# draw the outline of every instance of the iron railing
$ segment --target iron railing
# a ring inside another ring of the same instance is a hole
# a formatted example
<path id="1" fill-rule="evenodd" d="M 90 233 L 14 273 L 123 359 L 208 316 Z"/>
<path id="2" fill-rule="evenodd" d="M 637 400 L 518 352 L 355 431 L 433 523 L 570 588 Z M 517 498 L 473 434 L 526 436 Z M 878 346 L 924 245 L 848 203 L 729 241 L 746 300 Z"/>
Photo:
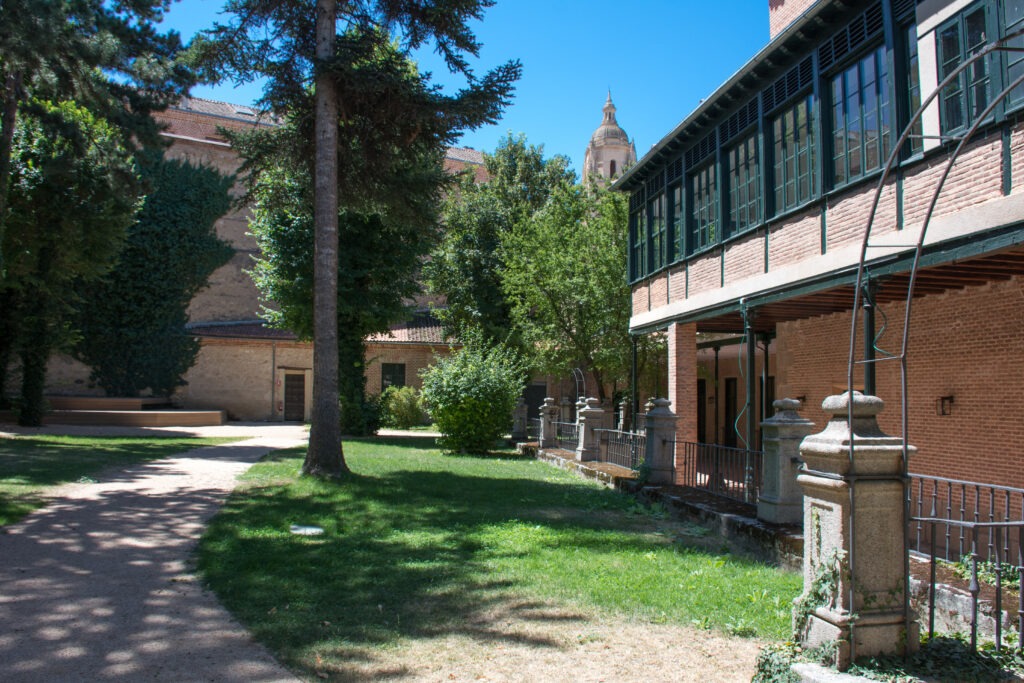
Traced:
<path id="1" fill-rule="evenodd" d="M 679 484 L 703 490 L 715 495 L 746 503 L 755 503 L 761 487 L 763 455 L 762 451 L 691 442 L 678 442 L 677 447 L 677 476 L 682 476 Z"/>
<path id="2" fill-rule="evenodd" d="M 527 441 L 530 442 L 539 441 L 540 437 L 542 420 L 539 418 L 527 420 Z"/>
<path id="3" fill-rule="evenodd" d="M 958 537 L 966 539 L 967 552 L 962 554 L 962 562 L 968 570 L 969 592 L 971 598 L 970 617 L 970 647 L 976 651 L 979 628 L 979 606 L 982 580 L 995 586 L 991 624 L 996 650 L 1002 650 L 1004 621 L 1010 622 L 1009 614 L 1003 612 L 1004 592 L 1008 589 L 1016 589 L 1017 651 L 1024 655 L 1024 595 L 1024 555 L 1021 548 L 1024 541 L 1024 521 L 980 522 L 964 521 L 939 517 L 915 517 L 910 520 L 919 529 L 923 528 L 932 548 L 941 543 L 940 528 L 947 533 L 951 527 L 958 530 Z M 931 638 L 935 633 L 936 605 L 936 572 L 938 560 L 934 552 L 931 556 L 928 598 L 928 633 Z M 986 547 L 991 553 L 985 561 L 980 558 Z M 1004 548 L 1016 547 L 1012 555 L 1005 553 Z"/>
<path id="4" fill-rule="evenodd" d="M 1016 552 L 1015 539 L 1006 533 L 997 541 L 995 527 L 979 526 L 981 546 L 972 552 L 970 532 L 963 522 L 994 524 L 998 522 L 1024 522 L 1024 489 L 916 474 L 910 474 L 910 513 L 918 520 L 911 525 L 910 550 L 937 556 L 948 561 L 957 561 L 967 553 L 976 552 L 987 563 L 998 554 L 1005 558 Z M 940 531 L 934 539 L 926 532 L 924 519 L 940 519 L 945 521 L 932 523 L 933 531 Z"/>
<path id="5" fill-rule="evenodd" d="M 554 428 L 556 441 L 560 449 L 576 451 L 578 445 L 578 423 L 574 422 L 551 422 Z"/>
<path id="6" fill-rule="evenodd" d="M 595 431 L 599 440 L 599 460 L 635 470 L 639 468 L 646 455 L 646 434 L 616 430 L 600 429 Z"/>

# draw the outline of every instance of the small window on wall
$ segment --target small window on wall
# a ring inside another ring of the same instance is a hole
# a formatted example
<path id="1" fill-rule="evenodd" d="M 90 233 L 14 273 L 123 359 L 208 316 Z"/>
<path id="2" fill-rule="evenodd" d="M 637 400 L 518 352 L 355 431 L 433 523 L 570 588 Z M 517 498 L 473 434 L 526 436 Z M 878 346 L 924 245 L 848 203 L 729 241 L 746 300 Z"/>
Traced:
<path id="1" fill-rule="evenodd" d="M 940 113 L 943 133 L 949 133 L 969 126 L 989 104 L 990 74 L 988 58 L 982 58 L 962 72 L 942 90 Z M 937 38 L 939 81 L 944 80 L 966 61 L 979 52 L 989 39 L 987 25 L 986 6 L 978 5 L 965 11 L 938 30 Z"/>
<path id="2" fill-rule="evenodd" d="M 382 391 L 390 386 L 401 387 L 406 385 L 405 377 L 406 369 L 406 365 L 402 363 L 382 363 L 382 376 L 381 387 Z"/>
<path id="3" fill-rule="evenodd" d="M 616 165 L 616 161 L 613 159 L 614 160 L 610 160 L 609 173 L 610 177 L 614 177 L 616 175 L 617 171 Z"/>

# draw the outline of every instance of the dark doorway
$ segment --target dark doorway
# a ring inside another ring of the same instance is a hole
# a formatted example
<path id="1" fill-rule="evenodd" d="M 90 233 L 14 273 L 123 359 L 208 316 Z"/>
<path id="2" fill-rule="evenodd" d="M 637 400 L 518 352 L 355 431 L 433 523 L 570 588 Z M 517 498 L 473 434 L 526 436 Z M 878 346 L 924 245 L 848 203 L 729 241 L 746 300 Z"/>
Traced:
<path id="1" fill-rule="evenodd" d="M 533 384 L 526 386 L 523 396 L 527 409 L 527 420 L 539 419 L 540 415 L 540 410 L 547 392 L 546 384 L 542 383 L 538 384 Z"/>
<path id="2" fill-rule="evenodd" d="M 697 379 L 697 441 L 700 443 L 707 443 L 706 436 L 706 409 L 707 399 L 706 380 L 702 379 Z"/>
<path id="3" fill-rule="evenodd" d="M 725 378 L 724 424 L 723 445 L 736 448 L 737 442 L 736 426 L 738 403 L 737 382 L 737 378 Z"/>
<path id="4" fill-rule="evenodd" d="M 284 418 L 287 421 L 303 421 L 305 417 L 305 375 L 296 373 L 287 373 L 285 376 L 284 387 Z"/>

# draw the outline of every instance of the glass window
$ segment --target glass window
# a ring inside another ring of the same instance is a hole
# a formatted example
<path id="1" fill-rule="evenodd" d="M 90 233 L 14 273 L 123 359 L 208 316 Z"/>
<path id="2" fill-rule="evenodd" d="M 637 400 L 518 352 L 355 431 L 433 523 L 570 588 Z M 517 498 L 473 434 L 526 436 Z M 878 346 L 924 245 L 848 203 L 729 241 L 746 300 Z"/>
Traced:
<path id="1" fill-rule="evenodd" d="M 1003 26 L 1004 36 L 1024 28 L 1024 0 L 1003 0 Z M 1024 52 L 1003 52 L 1007 77 L 1004 86 L 1005 87 L 1024 74 Z M 1014 89 L 1008 96 L 1006 103 L 1008 108 L 1012 108 L 1024 103 L 1024 84 Z M 1024 48 L 1024 36 L 1019 36 L 1009 41 L 1008 45 L 1018 49 Z"/>
<path id="2" fill-rule="evenodd" d="M 646 212 L 645 208 L 634 213 L 631 217 L 631 242 L 632 246 L 631 259 L 631 275 L 634 280 L 642 277 L 648 273 L 647 264 L 647 233 Z"/>
<path id="3" fill-rule="evenodd" d="M 882 166 L 891 149 L 891 116 L 887 78 L 887 70 L 884 47 L 880 47 L 832 78 L 831 86 L 833 137 L 833 180 L 836 185 L 842 185 Z"/>
<path id="4" fill-rule="evenodd" d="M 905 31 L 907 62 L 907 93 L 909 109 L 908 114 L 912 117 L 920 107 L 922 103 L 919 64 L 917 29 L 916 24 L 911 24 Z M 923 128 L 922 121 L 920 117 L 914 124 L 907 142 L 907 148 L 910 155 L 916 154 L 923 151 Z"/>
<path id="5" fill-rule="evenodd" d="M 674 253 L 669 255 L 670 260 L 685 253 L 683 222 L 683 191 L 681 183 L 669 188 L 669 197 L 670 205 L 668 210 L 669 226 L 671 238 L 674 242 Z"/>
<path id="6" fill-rule="evenodd" d="M 381 386 L 382 390 L 391 386 L 402 387 L 406 385 L 405 377 L 406 365 L 403 363 L 382 363 L 382 377 Z"/>
<path id="7" fill-rule="evenodd" d="M 665 203 L 665 194 L 660 194 L 649 203 L 650 238 L 651 246 L 651 271 L 657 270 L 667 264 L 667 252 L 668 244 L 666 230 Z"/>
<path id="8" fill-rule="evenodd" d="M 988 57 L 975 62 L 944 88 L 941 97 L 942 103 L 940 111 L 943 132 L 952 132 L 970 125 L 989 104 L 990 75 Z M 964 12 L 949 23 L 939 29 L 937 41 L 939 70 L 939 81 L 943 80 L 952 74 L 956 69 L 985 45 L 987 41 L 985 5 Z"/>
<path id="9" fill-rule="evenodd" d="M 713 162 L 693 172 L 690 177 L 690 215 L 691 221 L 690 230 L 689 251 L 693 252 L 709 246 L 718 241 L 719 236 L 717 228 L 717 203 L 716 168 Z"/>
<path id="10" fill-rule="evenodd" d="M 772 120 L 773 160 L 773 179 L 775 211 L 780 212 L 797 206 L 811 199 L 818 190 L 814 172 L 815 166 L 812 117 L 813 105 L 811 95 L 807 95 L 781 112 Z"/>
<path id="11" fill-rule="evenodd" d="M 756 226 L 761 222 L 760 207 L 760 187 L 758 161 L 757 138 L 756 134 L 751 134 L 729 150 L 726 155 L 728 167 L 728 181 L 729 225 L 730 234 L 735 234 Z"/>

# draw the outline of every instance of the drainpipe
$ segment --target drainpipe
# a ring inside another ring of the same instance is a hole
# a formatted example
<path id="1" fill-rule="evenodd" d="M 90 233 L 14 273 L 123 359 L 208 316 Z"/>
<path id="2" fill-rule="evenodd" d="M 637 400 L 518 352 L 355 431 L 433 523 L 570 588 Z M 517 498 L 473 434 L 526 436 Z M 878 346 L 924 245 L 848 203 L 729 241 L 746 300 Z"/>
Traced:
<path id="1" fill-rule="evenodd" d="M 715 357 L 714 366 L 714 390 L 715 394 L 714 411 L 714 443 L 720 443 L 721 435 L 720 429 L 719 400 L 720 387 L 719 386 L 719 367 L 720 346 L 714 346 L 714 353 Z"/>
<path id="2" fill-rule="evenodd" d="M 746 445 L 745 468 L 745 499 L 748 503 L 753 501 L 753 477 L 754 479 L 752 450 L 754 447 L 754 440 L 756 417 L 753 411 L 753 400 L 755 395 L 756 355 L 756 340 L 753 328 L 754 311 L 747 308 L 745 302 L 741 302 L 744 325 L 745 342 L 747 347 L 746 396 Z"/>
<path id="3" fill-rule="evenodd" d="M 632 345 L 631 360 L 631 404 L 630 423 L 632 431 L 636 431 L 636 420 L 639 413 L 638 378 L 638 339 L 634 335 L 631 340 Z"/>
<path id="4" fill-rule="evenodd" d="M 877 284 L 869 279 L 864 285 L 863 298 L 864 357 L 864 395 L 876 396 L 875 341 L 875 329 L 876 329 L 874 296 L 877 290 Z"/>

